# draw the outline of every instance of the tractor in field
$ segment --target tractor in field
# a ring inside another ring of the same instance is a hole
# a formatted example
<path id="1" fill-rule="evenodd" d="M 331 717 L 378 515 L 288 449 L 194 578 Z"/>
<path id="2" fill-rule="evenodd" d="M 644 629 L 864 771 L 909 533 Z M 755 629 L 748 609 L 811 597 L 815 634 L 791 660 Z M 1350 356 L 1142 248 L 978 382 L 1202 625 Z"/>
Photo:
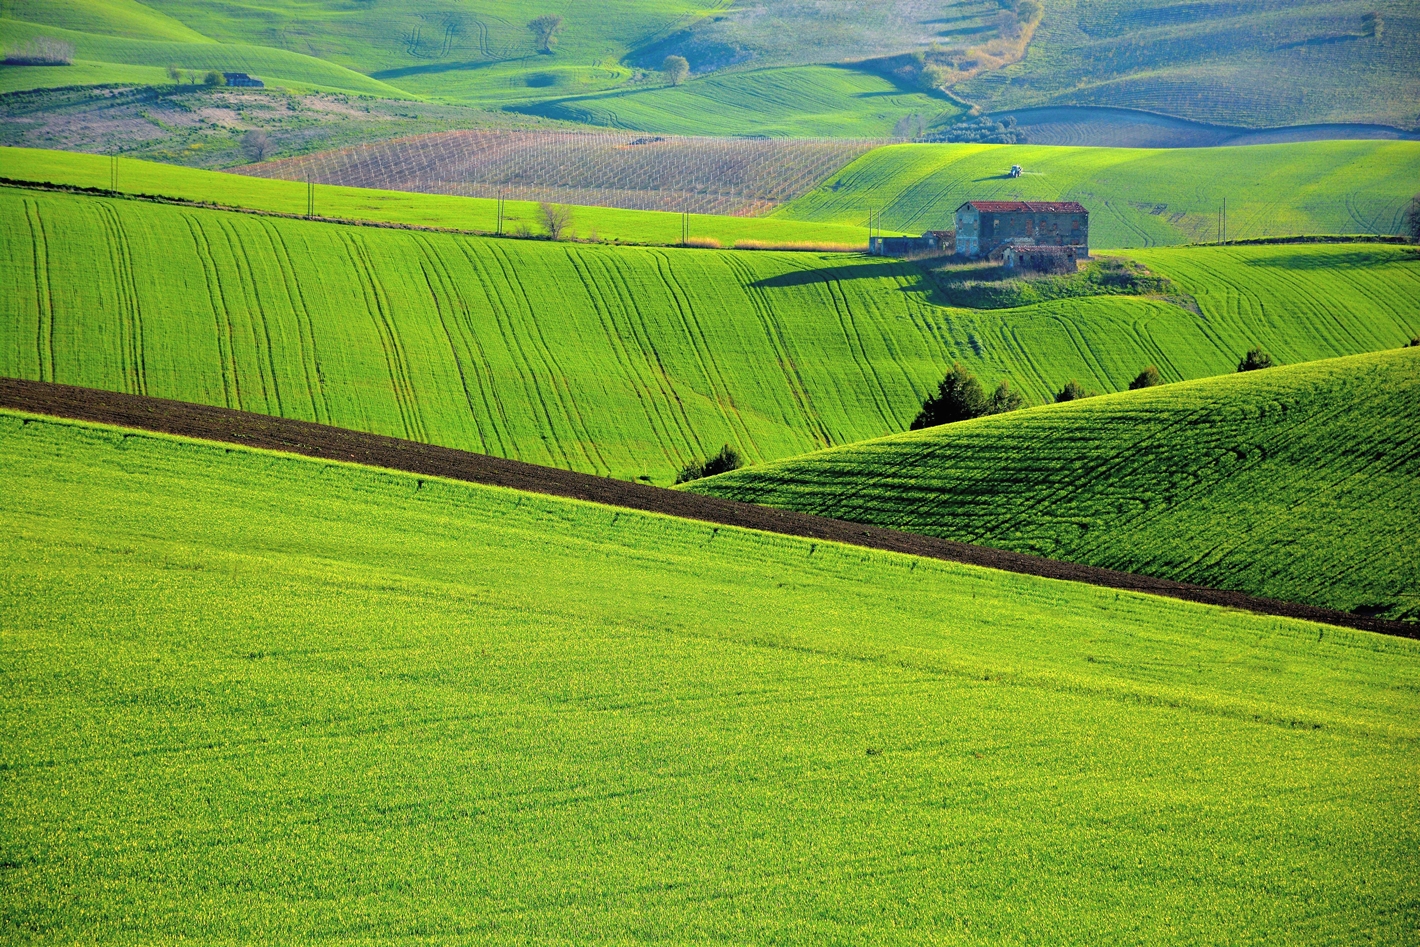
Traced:
<path id="1" fill-rule="evenodd" d="M 1024 174 L 1022 166 L 1018 165 L 1013 165 L 1008 172 L 1008 177 L 1013 178 L 1019 178 Z"/>

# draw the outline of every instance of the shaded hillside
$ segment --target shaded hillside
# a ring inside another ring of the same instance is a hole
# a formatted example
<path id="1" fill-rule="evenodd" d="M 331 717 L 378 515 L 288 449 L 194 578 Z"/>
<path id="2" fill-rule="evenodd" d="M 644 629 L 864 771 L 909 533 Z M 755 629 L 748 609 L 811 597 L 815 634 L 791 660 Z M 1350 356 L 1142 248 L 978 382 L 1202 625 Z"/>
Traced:
<path id="1" fill-rule="evenodd" d="M 6 775 L 6 921 L 35 943 L 138 940 L 244 944 L 363 939 L 559 943 L 752 942 L 797 945 L 1041 942 L 1083 925 L 1094 939 L 1150 945 L 1213 940 L 1326 944 L 1364 926 L 1376 944 L 1405 944 L 1417 829 L 1413 818 L 1420 646 L 1403 640 L 385 471 L 0 413 L 0 526 L 7 538 L 0 602 L 6 637 L 0 752 Z"/>
<path id="2" fill-rule="evenodd" d="M 902 431 L 948 365 L 962 359 L 992 383 L 1005 376 L 1032 401 L 1043 401 L 1071 377 L 1100 390 L 1122 390 L 1144 364 L 1157 364 L 1169 380 L 1231 372 L 1241 351 L 1260 343 L 1287 362 L 1394 347 L 1420 331 L 1414 308 L 1420 265 L 1408 247 L 1344 246 L 1153 250 L 1149 265 L 1195 296 L 1202 315 L 1162 300 L 1120 296 L 1068 298 L 1017 309 L 981 311 L 938 307 L 933 284 L 912 264 L 843 254 L 736 252 L 594 246 L 376 229 L 6 188 L 0 192 L 0 258 L 6 283 L 0 295 L 0 373 L 270 413 L 590 472 L 668 482 L 680 468 L 731 443 L 751 460 L 768 460 Z"/>
<path id="3" fill-rule="evenodd" d="M 1254 594 L 1395 618 L 1420 619 L 1420 349 L 1410 348 L 1172 385 L 952 424 L 721 475 L 687 487 L 697 492 Z"/>

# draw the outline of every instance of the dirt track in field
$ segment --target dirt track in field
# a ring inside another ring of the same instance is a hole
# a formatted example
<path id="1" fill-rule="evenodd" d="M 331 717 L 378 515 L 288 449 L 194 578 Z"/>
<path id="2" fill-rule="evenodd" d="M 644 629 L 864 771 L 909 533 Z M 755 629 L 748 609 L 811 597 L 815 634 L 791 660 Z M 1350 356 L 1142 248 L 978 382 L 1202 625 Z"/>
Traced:
<path id="1" fill-rule="evenodd" d="M 0 378 L 0 406 L 32 413 L 133 428 L 521 490 L 714 523 L 986 567 L 1016 573 L 1077 582 L 1411 638 L 1420 638 L 1419 626 L 1050 559 L 612 479 L 316 424 L 181 402 L 31 381 Z"/>

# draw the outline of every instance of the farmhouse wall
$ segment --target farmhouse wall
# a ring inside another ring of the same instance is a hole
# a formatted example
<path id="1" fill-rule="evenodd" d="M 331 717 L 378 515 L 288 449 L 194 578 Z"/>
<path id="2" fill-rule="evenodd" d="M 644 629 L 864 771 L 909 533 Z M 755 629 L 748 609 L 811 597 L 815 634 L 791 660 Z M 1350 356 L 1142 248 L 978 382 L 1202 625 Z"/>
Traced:
<path id="1" fill-rule="evenodd" d="M 1076 202 L 1011 202 L 971 201 L 960 206 L 956 213 L 956 254 L 973 258 L 990 257 L 1012 244 L 1088 247 L 1088 211 Z"/>

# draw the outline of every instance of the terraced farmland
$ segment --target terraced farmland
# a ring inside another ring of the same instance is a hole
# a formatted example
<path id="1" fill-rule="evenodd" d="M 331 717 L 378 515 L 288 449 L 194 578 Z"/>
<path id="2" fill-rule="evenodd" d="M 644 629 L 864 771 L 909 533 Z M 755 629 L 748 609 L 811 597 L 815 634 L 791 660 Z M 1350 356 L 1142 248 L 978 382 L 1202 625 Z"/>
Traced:
<path id="1" fill-rule="evenodd" d="M 881 142 L 857 140 L 791 140 L 690 138 L 608 133 L 480 129 L 438 133 L 346 148 L 244 167 L 239 173 L 268 178 L 366 188 L 615 207 L 742 216 L 760 215 L 800 195 Z"/>
<path id="2" fill-rule="evenodd" d="M 664 86 L 579 97 L 559 98 L 518 107 L 525 114 L 608 127 L 680 135 L 752 135 L 818 137 L 880 138 L 893 136 L 901 123 L 917 117 L 924 124 L 950 119 L 963 110 L 940 94 L 908 90 L 872 72 L 840 66 L 795 66 L 713 75 L 675 87 Z"/>
<path id="3" fill-rule="evenodd" d="M 1413 513 L 1420 504 L 1420 349 L 1408 348 L 1149 389 L 928 429 L 726 474 L 687 486 L 698 492 L 1281 599 L 1420 622 L 1420 556 Z"/>
<path id="4" fill-rule="evenodd" d="M 8 539 L 0 595 L 7 686 L 0 695 L 0 762 L 5 767 L 6 931 L 34 943 L 152 941 L 261 943 L 327 940 L 629 943 L 735 940 L 792 945 L 1039 942 L 1346 941 L 1359 929 L 1375 944 L 1405 944 L 1419 835 L 1414 791 L 1420 651 L 1416 642 L 357 467 L 0 413 L 0 525 Z"/>
<path id="5" fill-rule="evenodd" d="M 1420 262 L 1409 248 L 1377 245 L 1150 250 L 1149 264 L 1195 295 L 1203 316 L 1161 300 L 1120 297 L 1069 299 L 1014 310 L 976 311 L 936 307 L 931 283 L 911 264 L 838 254 L 704 251 L 574 245 L 353 227 L 138 202 L 1 188 L 0 374 L 145 394 L 316 421 L 594 473 L 668 482 L 682 466 L 732 443 L 749 459 L 762 462 L 903 430 L 947 367 L 962 359 L 991 384 L 1005 376 L 1030 399 L 1043 402 L 1071 377 L 1100 390 L 1122 390 L 1144 364 L 1156 364 L 1170 381 L 1231 372 L 1241 351 L 1260 343 L 1285 362 L 1391 348 L 1420 332 L 1414 301 L 1420 293 Z"/>
<path id="6" fill-rule="evenodd" d="M 1091 246 L 1132 247 L 1218 240 L 1218 212 L 1227 199 L 1229 240 L 1304 234 L 1398 234 L 1403 215 L 1420 179 L 1420 141 L 1333 141 L 1200 149 L 1151 150 L 1017 145 L 899 145 L 875 149 L 777 213 L 786 219 L 855 222 L 878 208 L 885 226 L 905 232 L 952 226 L 954 210 L 967 199 L 1078 200 L 1091 210 Z M 1012 180 L 1007 173 L 1014 163 L 1023 166 L 1025 175 Z"/>

